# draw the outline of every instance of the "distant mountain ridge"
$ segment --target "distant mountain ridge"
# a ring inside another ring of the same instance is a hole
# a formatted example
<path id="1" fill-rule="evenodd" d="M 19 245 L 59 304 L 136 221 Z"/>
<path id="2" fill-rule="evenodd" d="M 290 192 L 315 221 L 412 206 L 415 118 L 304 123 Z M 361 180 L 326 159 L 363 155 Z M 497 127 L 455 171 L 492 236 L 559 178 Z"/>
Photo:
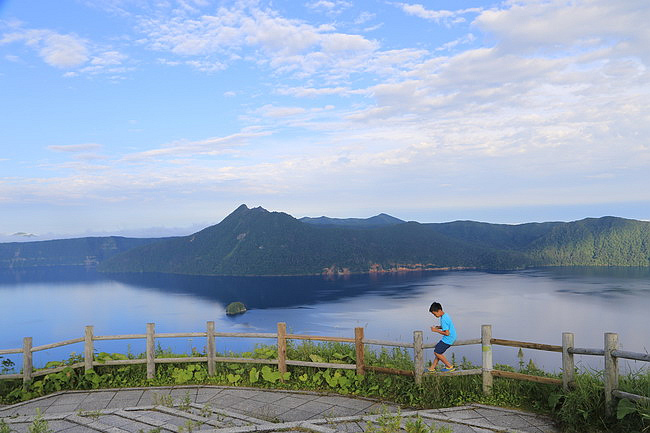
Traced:
<path id="1" fill-rule="evenodd" d="M 301 222 L 310 224 L 321 225 L 330 225 L 361 228 L 365 227 L 369 228 L 386 226 L 404 223 L 404 221 L 384 213 L 368 218 L 347 218 L 343 219 L 337 218 L 331 218 L 323 216 L 314 218 L 310 217 L 304 217 L 299 219 Z"/>
<path id="2" fill-rule="evenodd" d="M 21 268 L 41 266 L 94 266 L 117 254 L 151 242 L 157 242 L 162 239 L 140 238 L 128 238 L 111 236 L 109 237 L 94 237 L 26 242 L 18 242 L 0 243 L 0 268 Z"/>
<path id="3" fill-rule="evenodd" d="M 117 273 L 146 272 L 203 275 L 292 275 L 335 274 L 444 269 L 480 269 L 505 270 L 541 266 L 650 266 L 650 222 L 632 220 L 614 217 L 590 218 L 573 222 L 552 222 L 509 225 L 462 221 L 423 224 L 403 221 L 385 214 L 366 219 L 304 218 L 299 220 L 285 213 L 268 211 L 260 207 L 250 209 L 243 204 L 221 222 L 188 236 L 158 239 L 106 238 L 86 238 L 52 241 L 0 244 L 0 267 L 24 267 L 40 265 L 97 264 L 100 271 Z"/>

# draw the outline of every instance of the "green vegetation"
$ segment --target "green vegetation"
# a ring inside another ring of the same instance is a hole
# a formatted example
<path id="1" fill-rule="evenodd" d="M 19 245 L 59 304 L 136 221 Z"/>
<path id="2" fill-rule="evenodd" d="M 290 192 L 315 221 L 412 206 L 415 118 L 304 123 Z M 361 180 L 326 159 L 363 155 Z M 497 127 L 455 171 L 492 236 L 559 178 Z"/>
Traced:
<path id="1" fill-rule="evenodd" d="M 136 247 L 161 240 L 162 239 L 147 239 L 129 238 L 110 236 L 112 237 L 88 237 L 84 238 L 28 242 L 0 243 L 0 268 L 8 268 L 17 269 L 44 266 L 82 266 L 95 265 L 117 254 L 127 251 Z"/>
<path id="2" fill-rule="evenodd" d="M 47 420 L 43 419 L 40 409 L 37 408 L 37 414 L 35 418 L 32 423 L 28 427 L 28 433 L 52 433 L 52 431 L 49 427 Z"/>
<path id="3" fill-rule="evenodd" d="M 385 214 L 368 219 L 294 218 L 284 213 L 267 211 L 261 208 L 250 209 L 242 205 L 220 223 L 189 236 L 161 239 L 134 239 L 115 237 L 0 244 L 0 268 L 13 268 L 60 265 L 98 265 L 101 271 L 118 273 L 127 272 L 151 272 L 202 275 L 306 275 L 465 268 L 476 269 L 505 270 L 537 266 L 650 266 L 650 223 L 613 217 L 593 218 L 567 223 L 556 222 L 510 225 L 460 221 L 436 224 L 424 224 L 402 221 Z"/>
<path id="4" fill-rule="evenodd" d="M 293 366 L 283 377 L 275 366 L 238 363 L 218 363 L 215 376 L 209 377 L 206 364 L 158 364 L 156 370 L 156 378 L 146 380 L 146 365 L 100 366 L 84 374 L 83 369 L 73 369 L 68 366 L 79 361 L 78 354 L 63 362 L 67 368 L 34 381 L 25 389 L 20 381 L 0 380 L 0 402 L 9 404 L 66 389 L 88 389 L 189 384 L 205 384 L 322 391 L 379 398 L 419 408 L 434 408 L 456 406 L 474 402 L 530 410 L 551 415 L 561 424 L 565 432 L 635 432 L 650 431 L 650 406 L 634 403 L 628 400 L 619 400 L 616 416 L 606 417 L 601 373 L 586 371 L 576 373 L 576 387 L 568 393 L 557 386 L 495 377 L 492 395 L 483 395 L 481 376 L 450 376 L 425 375 L 422 385 L 416 385 L 412 377 L 390 375 L 368 372 L 361 377 L 354 371 Z M 306 342 L 298 345 L 288 344 L 287 357 L 294 360 L 335 363 L 354 363 L 356 359 L 353 345 L 339 343 L 318 344 Z M 366 351 L 365 364 L 407 370 L 413 370 L 412 355 L 404 349 Z M 620 390 L 650 397 L 650 372 L 642 371 L 620 377 Z M 222 356 L 276 360 L 278 349 L 274 346 L 259 346 L 253 352 L 238 354 L 229 353 Z M 494 368 L 528 374 L 559 378 L 558 374 L 549 374 L 540 370 L 531 362 L 526 363 L 522 361 L 516 369 L 506 365 L 498 365 Z M 96 358 L 105 360 L 114 359 L 143 358 L 145 355 L 99 353 Z M 175 357 L 189 356 L 175 354 L 158 347 L 156 357 Z M 465 360 L 453 360 L 463 369 L 477 368 Z M 162 398 L 155 404 L 168 405 L 173 403 Z M 206 356 L 195 351 L 191 356 Z"/>
<path id="5" fill-rule="evenodd" d="M 419 415 L 415 419 L 407 418 L 403 423 L 403 417 L 399 411 L 395 414 L 384 410 L 375 422 L 367 421 L 363 432 L 378 433 L 398 433 L 404 431 L 408 433 L 453 433 L 451 428 L 444 426 L 436 426 L 434 422 L 428 426 Z"/>
<path id="6" fill-rule="evenodd" d="M 605 217 L 597 219 L 587 219 L 568 224 L 564 224 L 553 227 L 546 235 L 532 243 L 529 248 L 529 254 L 534 260 L 547 265 L 568 266 L 580 265 L 587 266 L 650 266 L 650 223 L 611 217 Z"/>
<path id="7" fill-rule="evenodd" d="M 269 212 L 261 208 L 249 209 L 243 205 L 220 223 L 192 235 L 146 245 L 114 256 L 100 266 L 100 270 L 108 272 L 154 272 L 205 275 L 284 275 L 329 274 L 460 268 L 485 269 L 517 269 L 532 266 L 650 266 L 650 223 L 609 217 L 566 223 L 553 223 L 505 225 L 460 221 L 441 224 L 398 223 L 391 221 L 373 226 L 364 226 L 344 220 L 327 219 L 317 222 L 304 223 L 284 213 Z"/>
<path id="8" fill-rule="evenodd" d="M 27 433 L 53 433 L 49 426 L 48 421 L 44 419 L 39 407 L 35 410 L 37 414 L 35 418 L 32 422 L 27 428 Z M 0 419 L 0 433 L 15 433 L 6 422 L 2 419 Z"/>
<path id="9" fill-rule="evenodd" d="M 6 423 L 3 419 L 0 419 L 0 433 L 11 433 L 12 431 L 11 429 Z"/>
<path id="10" fill-rule="evenodd" d="M 247 311 L 247 309 L 245 305 L 241 302 L 231 302 L 226 308 L 226 314 L 229 315 L 234 315 L 241 314 Z"/>

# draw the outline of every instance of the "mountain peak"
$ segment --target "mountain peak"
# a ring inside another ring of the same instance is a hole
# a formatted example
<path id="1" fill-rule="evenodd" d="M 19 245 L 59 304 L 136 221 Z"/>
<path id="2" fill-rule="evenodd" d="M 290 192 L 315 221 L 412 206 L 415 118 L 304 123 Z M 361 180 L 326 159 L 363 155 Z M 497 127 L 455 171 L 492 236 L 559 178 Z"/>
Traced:
<path id="1" fill-rule="evenodd" d="M 231 214 L 239 213 L 244 212 L 249 210 L 249 209 L 246 204 L 242 204 L 234 210 Z"/>

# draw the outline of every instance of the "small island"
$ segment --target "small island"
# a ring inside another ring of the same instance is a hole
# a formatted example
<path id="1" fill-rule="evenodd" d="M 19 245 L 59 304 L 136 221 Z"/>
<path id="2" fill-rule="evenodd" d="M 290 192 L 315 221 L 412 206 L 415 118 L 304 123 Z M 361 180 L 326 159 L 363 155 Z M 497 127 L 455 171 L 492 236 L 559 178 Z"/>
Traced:
<path id="1" fill-rule="evenodd" d="M 246 306 L 241 302 L 231 302 L 226 308 L 226 315 L 232 316 L 233 315 L 242 314 L 247 311 Z"/>

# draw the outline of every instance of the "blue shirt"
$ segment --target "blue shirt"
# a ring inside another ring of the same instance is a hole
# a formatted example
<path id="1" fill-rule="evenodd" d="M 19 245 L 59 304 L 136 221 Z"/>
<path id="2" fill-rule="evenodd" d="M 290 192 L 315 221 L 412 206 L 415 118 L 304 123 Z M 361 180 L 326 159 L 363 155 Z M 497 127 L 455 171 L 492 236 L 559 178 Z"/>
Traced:
<path id="1" fill-rule="evenodd" d="M 441 316 L 440 320 L 441 324 L 441 330 L 444 331 L 449 330 L 449 335 L 443 335 L 441 341 L 447 344 L 451 345 L 455 342 L 456 338 L 456 331 L 454 325 L 450 316 L 446 313 Z"/>

